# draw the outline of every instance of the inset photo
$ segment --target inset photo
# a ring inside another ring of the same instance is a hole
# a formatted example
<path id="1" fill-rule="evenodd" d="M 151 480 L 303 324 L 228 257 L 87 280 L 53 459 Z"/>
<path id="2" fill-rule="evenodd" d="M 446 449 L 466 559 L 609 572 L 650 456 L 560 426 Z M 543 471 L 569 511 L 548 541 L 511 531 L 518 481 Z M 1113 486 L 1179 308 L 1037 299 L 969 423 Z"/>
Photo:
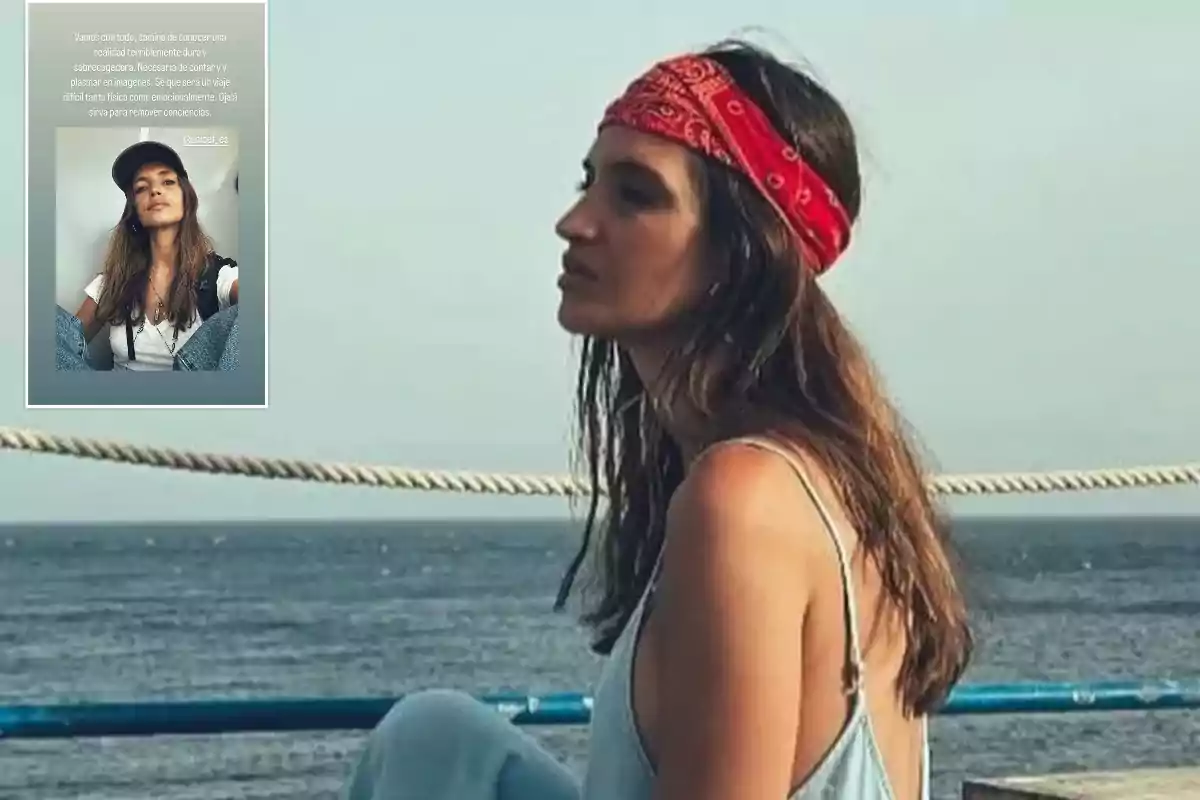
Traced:
<path id="1" fill-rule="evenodd" d="M 236 131 L 229 129 L 157 129 L 61 128 L 57 130 L 56 171 L 55 299 L 58 307 L 57 370 L 131 372 L 229 371 L 238 370 L 237 327 L 239 284 L 238 149 Z"/>

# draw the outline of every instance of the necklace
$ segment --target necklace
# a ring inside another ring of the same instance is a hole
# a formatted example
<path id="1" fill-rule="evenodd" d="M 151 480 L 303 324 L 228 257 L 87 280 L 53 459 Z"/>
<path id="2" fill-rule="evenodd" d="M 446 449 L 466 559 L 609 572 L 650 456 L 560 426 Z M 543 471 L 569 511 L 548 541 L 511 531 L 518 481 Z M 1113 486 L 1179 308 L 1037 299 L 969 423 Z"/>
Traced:
<path id="1" fill-rule="evenodd" d="M 155 287 L 151 283 L 150 287 L 156 298 L 156 309 L 155 309 L 157 321 L 152 323 L 152 326 L 163 341 L 168 350 L 168 353 L 173 356 L 177 343 L 179 332 L 178 328 L 174 326 L 172 339 L 169 342 L 158 326 L 159 326 L 166 316 L 163 300 Z M 142 333 L 150 316 L 148 313 L 143 315 L 143 319 L 135 336 Z"/>
<path id="2" fill-rule="evenodd" d="M 161 295 L 153 283 L 149 283 L 150 288 L 156 298 L 155 319 L 151 324 L 156 326 L 162 322 L 166 315 L 165 305 Z"/>

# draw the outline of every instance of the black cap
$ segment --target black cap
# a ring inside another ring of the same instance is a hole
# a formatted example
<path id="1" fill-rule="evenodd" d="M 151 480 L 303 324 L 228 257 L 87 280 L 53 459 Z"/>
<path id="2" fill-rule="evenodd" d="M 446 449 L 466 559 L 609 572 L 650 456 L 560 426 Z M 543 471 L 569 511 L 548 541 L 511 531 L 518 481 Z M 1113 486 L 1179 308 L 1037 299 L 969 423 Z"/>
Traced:
<path id="1" fill-rule="evenodd" d="M 112 169 L 112 177 L 117 186 L 124 192 L 128 192 L 139 169 L 149 163 L 160 163 L 172 168 L 181 178 L 186 178 L 187 174 L 182 162 L 176 151 L 163 143 L 151 141 L 143 141 L 130 146 L 120 153 L 114 161 Z"/>

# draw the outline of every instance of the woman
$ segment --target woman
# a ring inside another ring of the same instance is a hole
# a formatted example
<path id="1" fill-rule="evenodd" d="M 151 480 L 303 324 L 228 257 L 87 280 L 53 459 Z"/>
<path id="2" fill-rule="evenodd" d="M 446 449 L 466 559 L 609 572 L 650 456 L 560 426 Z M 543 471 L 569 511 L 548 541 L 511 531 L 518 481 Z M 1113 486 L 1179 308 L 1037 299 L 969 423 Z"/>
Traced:
<path id="1" fill-rule="evenodd" d="M 76 313 L 88 343 L 103 327 L 108 326 L 115 370 L 173 370 L 176 353 L 209 316 L 238 302 L 238 269 L 235 261 L 217 255 L 197 220 L 198 196 L 177 153 L 165 144 L 146 141 L 125 149 L 114 162 L 111 177 L 126 197 L 125 208 L 109 242 L 103 269 L 84 289 L 86 298 Z"/>
<path id="2" fill-rule="evenodd" d="M 583 545 L 559 592 L 561 606 L 595 533 L 601 593 L 586 619 L 596 631 L 596 649 L 609 657 L 595 694 L 587 774 L 581 783 L 527 737 L 464 694 L 424 691 L 400 701 L 373 733 L 350 786 L 350 798 L 586 798 L 592 800 L 751 800 L 777 798 L 909 799 L 929 797 L 926 719 L 947 694 L 967 664 L 972 640 L 940 520 L 911 447 L 865 356 L 816 282 L 845 249 L 861 200 L 854 132 L 838 102 L 812 80 L 748 44 L 730 43 L 654 66 L 609 107 L 584 166 L 583 194 L 556 226 L 566 243 L 559 322 L 584 340 L 577 395 L 593 496 Z M 602 522 L 596 513 L 601 488 L 610 504 Z"/>

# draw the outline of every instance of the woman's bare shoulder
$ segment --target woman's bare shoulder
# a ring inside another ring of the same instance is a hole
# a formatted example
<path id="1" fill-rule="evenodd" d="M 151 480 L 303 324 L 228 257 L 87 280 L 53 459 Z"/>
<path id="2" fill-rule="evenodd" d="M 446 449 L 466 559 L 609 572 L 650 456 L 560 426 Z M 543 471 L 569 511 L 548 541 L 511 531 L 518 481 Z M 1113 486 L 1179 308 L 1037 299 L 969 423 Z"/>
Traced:
<path id="1" fill-rule="evenodd" d="M 801 558 L 812 554 L 811 548 L 821 544 L 807 532 L 824 526 L 819 514 L 788 457 L 771 449 L 748 442 L 733 440 L 708 448 L 695 460 L 671 501 L 668 513 L 668 538 L 672 529 L 680 529 L 682 538 L 692 540 L 696 546 L 721 546 L 728 537 L 743 545 L 748 541 Z M 811 475 L 814 469 L 813 460 L 797 447 L 780 444 Z"/>
<path id="2" fill-rule="evenodd" d="M 707 448 L 696 457 L 672 500 L 672 506 L 714 513 L 736 513 L 744 517 L 758 513 L 789 511 L 801 513 L 807 510 L 816 512 L 798 470 L 815 486 L 827 487 L 829 482 L 817 460 L 800 445 L 779 438 L 753 437 L 720 442 Z"/>

